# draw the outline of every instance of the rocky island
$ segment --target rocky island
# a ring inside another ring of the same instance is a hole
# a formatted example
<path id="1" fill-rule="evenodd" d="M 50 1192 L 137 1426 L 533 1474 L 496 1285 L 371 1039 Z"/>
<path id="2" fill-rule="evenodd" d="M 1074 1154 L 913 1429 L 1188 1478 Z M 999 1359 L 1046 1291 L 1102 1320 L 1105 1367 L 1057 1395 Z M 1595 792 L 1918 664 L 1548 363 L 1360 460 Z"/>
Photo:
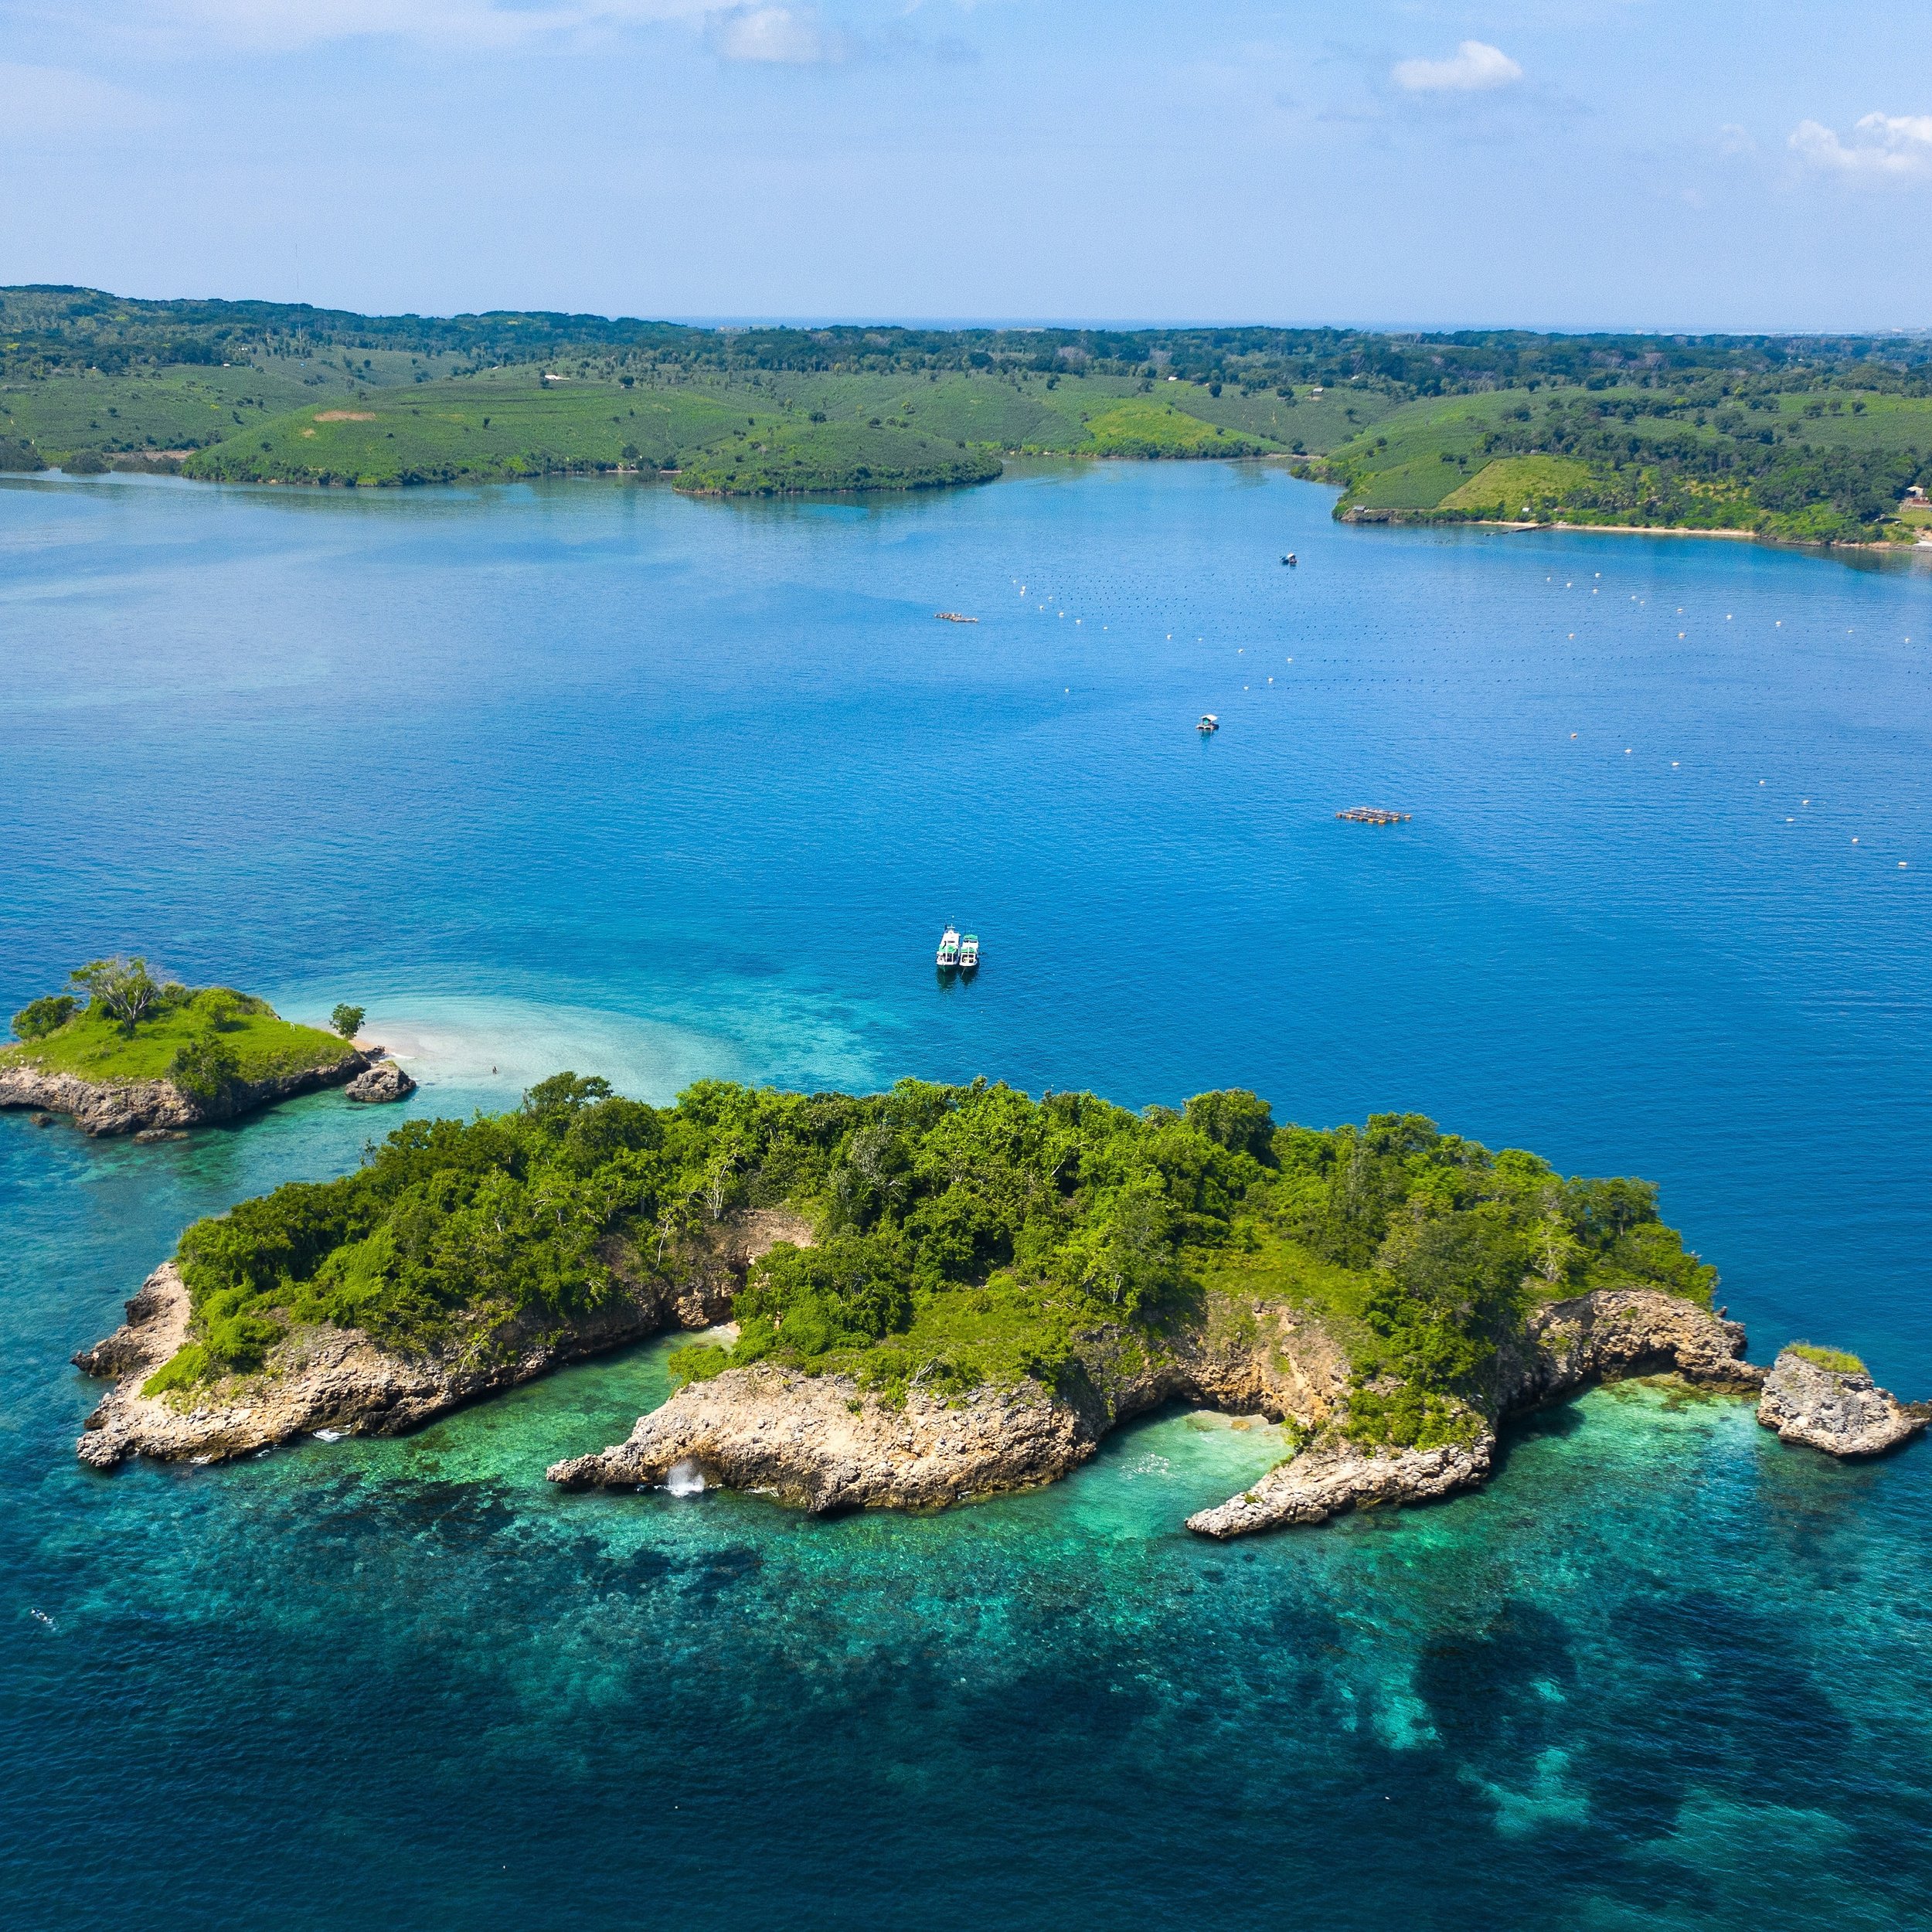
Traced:
<path id="1" fill-rule="evenodd" d="M 1214 1537 L 1322 1519 L 1355 1505 L 1443 1496 L 1488 1475 L 1502 1418 L 1594 1381 L 1664 1372 L 1777 1403 L 1796 1371 L 1749 1364 L 1743 1328 L 1710 1304 L 1716 1275 L 1660 1222 L 1648 1183 L 1564 1178 L 1531 1153 L 1490 1150 L 1406 1114 L 1329 1131 L 1281 1126 L 1253 1094 L 1223 1090 L 1135 1115 L 1090 1096 L 903 1082 L 883 1095 L 796 1095 L 704 1081 L 658 1110 L 568 1073 L 533 1087 L 517 1112 L 471 1122 L 410 1121 L 343 1179 L 289 1185 L 193 1227 L 129 1304 L 128 1325 L 76 1361 L 116 1383 L 78 1444 L 83 1458 L 104 1468 L 133 1453 L 212 1461 L 308 1432 L 396 1433 L 464 1402 L 667 1328 L 713 1331 L 672 1353 L 679 1391 L 619 1444 L 555 1464 L 551 1478 L 570 1488 L 652 1486 L 682 1467 L 709 1481 L 774 1493 L 812 1511 L 940 1505 L 1050 1481 L 1079 1465 L 1119 1423 L 1178 1400 L 1284 1423 L 1296 1451 L 1253 1488 L 1189 1522 Z"/>
<path id="2" fill-rule="evenodd" d="M 265 1001 L 223 986 L 196 988 L 155 978 L 141 957 L 92 961 L 70 976 L 74 991 L 33 1000 L 12 1018 L 18 1044 L 0 1049 L 0 1106 L 68 1116 L 89 1135 L 166 1135 L 191 1128 L 236 1117 L 291 1097 L 330 1086 L 346 1086 L 350 1099 L 378 1101 L 404 1098 L 416 1083 L 398 1065 L 353 1043 L 362 1010 L 339 1005 L 335 1034 L 284 1021 Z"/>

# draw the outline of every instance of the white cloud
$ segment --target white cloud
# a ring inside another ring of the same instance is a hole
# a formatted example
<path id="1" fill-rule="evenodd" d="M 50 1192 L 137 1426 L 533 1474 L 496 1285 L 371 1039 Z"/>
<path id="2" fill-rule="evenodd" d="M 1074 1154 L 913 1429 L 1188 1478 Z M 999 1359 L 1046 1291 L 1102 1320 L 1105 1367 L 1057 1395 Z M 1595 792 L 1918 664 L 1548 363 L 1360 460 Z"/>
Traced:
<path id="1" fill-rule="evenodd" d="M 1454 55 L 1443 60 L 1410 59 L 1396 63 L 1392 76 L 1398 85 L 1410 91 L 1484 92 L 1521 80 L 1524 72 L 1519 64 L 1494 46 L 1471 39 L 1461 43 Z"/>
<path id="2" fill-rule="evenodd" d="M 849 50 L 842 36 L 828 34 L 813 16 L 780 5 L 734 12 L 721 21 L 715 30 L 714 43 L 723 58 L 740 62 L 799 66 L 831 63 L 845 59 Z"/>
<path id="3" fill-rule="evenodd" d="M 1788 146 L 1805 165 L 1819 172 L 1847 178 L 1879 180 L 1921 177 L 1932 173 L 1932 115 L 1886 115 L 1874 111 L 1855 122 L 1848 142 L 1834 130 L 1814 120 L 1802 121 L 1788 138 Z"/>

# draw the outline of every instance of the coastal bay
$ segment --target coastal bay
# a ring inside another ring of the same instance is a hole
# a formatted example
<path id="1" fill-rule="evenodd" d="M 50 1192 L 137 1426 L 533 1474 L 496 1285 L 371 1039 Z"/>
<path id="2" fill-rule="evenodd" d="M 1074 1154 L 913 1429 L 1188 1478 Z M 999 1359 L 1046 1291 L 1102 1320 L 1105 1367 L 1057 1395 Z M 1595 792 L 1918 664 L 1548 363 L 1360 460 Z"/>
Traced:
<path id="1" fill-rule="evenodd" d="M 575 1913 L 837 1916 L 853 1854 L 825 1819 L 862 1815 L 868 1856 L 917 1909 L 970 1913 L 996 1858 L 1017 1923 L 1061 1923 L 1076 1900 L 1162 1925 L 1244 1910 L 1258 1881 L 1349 1925 L 1406 1913 L 1447 1872 L 1464 1880 L 1438 1916 L 1697 1926 L 1894 1924 L 1915 1908 L 1914 1832 L 1931 1778 L 1914 1582 L 1931 1557 L 1924 1450 L 1855 1463 L 1782 1442 L 1736 1398 L 1624 1381 L 1506 1425 L 1489 1483 L 1434 1506 L 1221 1544 L 1182 1526 L 1261 1481 L 1292 1446 L 1274 1423 L 1180 1407 L 1118 1429 L 1060 1483 L 945 1513 L 811 1519 L 753 1494 L 570 1493 L 543 1478 L 550 1461 L 600 1454 L 672 1399 L 671 1339 L 562 1369 L 403 1437 L 304 1440 L 212 1468 L 137 1461 L 104 1478 L 72 1454 L 102 1385 L 69 1369 L 190 1223 L 285 1182 L 347 1173 L 396 1121 L 502 1110 L 558 1067 L 598 1071 L 655 1105 L 702 1076 L 866 1093 L 903 1075 L 1104 1093 L 1134 1108 L 1237 1083 L 1325 1124 L 1397 1104 L 1577 1172 L 1648 1175 L 1765 1359 L 1797 1335 L 1851 1349 L 1903 1395 L 1932 1388 L 1922 1294 L 1924 954 L 1927 579 L 1741 546 L 1333 526 L 1330 492 L 1236 466 L 1016 464 L 987 489 L 869 506 L 697 502 L 595 483 L 324 497 L 122 478 L 5 482 L 8 617 L 46 638 L 5 697 L 15 734 L 12 1005 L 112 945 L 147 945 L 185 977 L 230 978 L 316 1024 L 347 985 L 423 1089 L 376 1123 L 324 1094 L 158 1147 L 91 1141 L 0 1115 L 7 1556 L 8 1903 L 19 1913 L 315 1923 L 379 1882 L 403 1917 L 552 1917 L 559 1855 L 582 1866 Z M 981 933 L 987 962 L 971 987 L 934 982 L 932 941 L 948 919 Z M 722 1904 L 713 1824 L 755 1820 Z M 145 1834 L 89 1837 L 108 1781 Z M 1362 803 L 1413 812 L 1386 828 L 1335 821 Z M 249 1855 L 215 1872 L 200 1849 L 219 1837 Z"/>

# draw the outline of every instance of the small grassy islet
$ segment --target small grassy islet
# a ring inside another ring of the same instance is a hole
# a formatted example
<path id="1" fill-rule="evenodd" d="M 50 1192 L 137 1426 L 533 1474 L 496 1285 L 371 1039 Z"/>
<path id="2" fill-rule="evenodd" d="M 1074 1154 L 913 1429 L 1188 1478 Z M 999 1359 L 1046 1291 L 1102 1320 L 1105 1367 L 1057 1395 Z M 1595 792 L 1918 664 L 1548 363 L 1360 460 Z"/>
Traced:
<path id="1" fill-rule="evenodd" d="M 73 994 L 46 996 L 31 1002 L 13 1018 L 19 1043 L 0 1049 L 0 1063 L 26 1064 L 48 1074 L 67 1074 L 99 1086 L 167 1080 L 202 1100 L 230 1083 L 252 1083 L 338 1065 L 355 1050 L 343 1037 L 283 1019 L 266 1001 L 224 986 L 191 988 L 176 982 L 155 983 L 138 961 L 94 961 L 75 978 L 104 969 L 111 975 L 84 1004 Z M 134 988 L 131 1015 L 124 995 L 128 987 Z"/>

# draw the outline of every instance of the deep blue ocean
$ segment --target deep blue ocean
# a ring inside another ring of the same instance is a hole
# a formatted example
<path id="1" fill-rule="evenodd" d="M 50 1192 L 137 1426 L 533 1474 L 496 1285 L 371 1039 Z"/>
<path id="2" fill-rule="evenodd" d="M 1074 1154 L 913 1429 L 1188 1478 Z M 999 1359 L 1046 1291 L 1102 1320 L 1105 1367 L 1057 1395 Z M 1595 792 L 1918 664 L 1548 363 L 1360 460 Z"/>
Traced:
<path id="1" fill-rule="evenodd" d="M 1338 528 L 1325 492 L 1253 467 L 1108 464 L 1019 471 L 987 488 L 879 503 L 698 504 L 653 485 L 306 495 L 114 478 L 0 481 L 0 1000 L 9 1011 L 104 951 L 260 992 L 302 1019 L 352 1000 L 423 1081 L 414 1111 L 494 1107 L 563 1066 L 659 1100 L 699 1075 L 869 1089 L 905 1075 L 1091 1089 L 1133 1107 L 1238 1083 L 1311 1124 L 1403 1108 L 1577 1172 L 1648 1176 L 1764 1359 L 1800 1335 L 1856 1349 L 1902 1395 L 1932 1396 L 1932 572 L 1709 539 Z M 1855 1466 L 1778 1444 L 1740 1404 L 1645 1384 L 1595 1393 L 1519 1426 L 1494 1485 L 1448 1505 L 1216 1547 L 1180 1527 L 1277 1459 L 1275 1432 L 1177 1412 L 1130 1428 L 1056 1488 L 944 1515 L 808 1522 L 756 1497 L 556 1495 L 544 1464 L 615 1440 L 666 1391 L 661 1343 L 566 1373 L 398 1441 L 311 1443 L 230 1467 L 84 1471 L 71 1444 L 99 1389 L 69 1367 L 192 1219 L 287 1179 L 340 1172 L 396 1121 L 324 1094 L 180 1144 L 103 1145 L 0 1114 L 0 1921 L 14 1931 L 975 1926 L 1878 1931 L 1932 1920 L 1932 1448 Z M 949 920 L 982 935 L 978 980 L 940 987 L 931 954 Z M 1361 804 L 1413 815 L 1384 830 L 1335 820 Z"/>

